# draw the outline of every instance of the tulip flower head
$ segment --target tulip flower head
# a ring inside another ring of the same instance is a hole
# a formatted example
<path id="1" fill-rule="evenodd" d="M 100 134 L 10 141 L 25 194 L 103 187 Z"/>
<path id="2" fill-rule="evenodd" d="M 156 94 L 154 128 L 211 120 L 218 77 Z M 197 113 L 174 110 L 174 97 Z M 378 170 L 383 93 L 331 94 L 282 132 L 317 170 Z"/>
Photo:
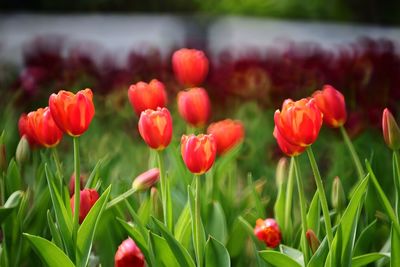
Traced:
<path id="1" fill-rule="evenodd" d="M 147 109 L 151 109 L 155 110 L 158 107 L 165 107 L 167 100 L 167 94 L 163 83 L 155 79 L 150 81 L 150 83 L 140 82 L 133 84 L 129 87 L 128 93 L 128 97 L 131 104 L 138 117 L 141 113 Z"/>
<path id="2" fill-rule="evenodd" d="M 278 145 L 283 153 L 289 156 L 296 156 L 304 152 L 306 148 L 307 147 L 305 147 L 294 145 L 290 143 L 284 138 L 282 136 L 278 130 L 276 126 L 275 126 L 274 130 L 273 135 L 277 141 Z"/>
<path id="3" fill-rule="evenodd" d="M 188 136 L 183 134 L 181 141 L 181 154 L 185 164 L 190 171 L 195 174 L 200 175 L 206 172 L 210 169 L 213 164 L 215 160 L 217 147 L 213 135 L 207 135 L 201 134 L 196 136 L 192 134 Z"/>
<path id="4" fill-rule="evenodd" d="M 245 133 L 243 124 L 239 121 L 235 121 L 230 119 L 226 119 L 212 124 L 207 128 L 207 133 L 213 135 L 216 141 L 217 147 L 217 154 L 221 155 L 225 153 L 235 146 L 243 141 Z"/>
<path id="5" fill-rule="evenodd" d="M 347 116 L 345 102 L 343 94 L 330 85 L 325 85 L 322 90 L 317 90 L 319 91 L 314 92 L 313 97 L 318 107 L 323 114 L 323 120 L 329 127 L 336 128 L 342 126 L 346 122 Z"/>
<path id="6" fill-rule="evenodd" d="M 306 232 L 306 238 L 311 249 L 313 253 L 315 253 L 320 245 L 320 242 L 318 238 L 312 229 L 308 229 Z"/>
<path id="7" fill-rule="evenodd" d="M 382 124 L 383 134 L 385 142 L 389 148 L 393 150 L 397 150 L 400 149 L 400 131 L 399 127 L 394 118 L 391 112 L 386 108 L 385 108 L 383 112 L 382 119 Z"/>
<path id="8" fill-rule="evenodd" d="M 209 96 L 204 88 L 192 88 L 187 91 L 180 91 L 177 96 L 178 108 L 179 113 L 184 120 L 188 123 L 196 127 L 200 127 L 204 125 L 208 120 L 210 115 L 211 107 Z"/>
<path id="9" fill-rule="evenodd" d="M 91 89 L 87 89 L 77 92 L 79 93 L 73 94 L 72 92 L 61 90 L 56 94 L 52 94 L 49 99 L 49 103 L 50 111 L 52 115 L 54 120 L 60 129 L 64 132 L 71 136 L 79 136 L 83 134 L 88 128 L 93 117 L 95 113 L 95 110 L 93 102 L 93 94 Z"/>
<path id="10" fill-rule="evenodd" d="M 312 144 L 318 136 L 323 120 L 323 115 L 317 106 L 314 99 L 310 98 L 303 98 L 303 99 L 296 101 L 289 99 L 285 100 L 282 107 L 282 110 L 276 110 L 274 117 L 275 125 L 280 134 L 289 144 L 302 147 L 306 147 Z"/>
<path id="11" fill-rule="evenodd" d="M 153 168 L 141 174 L 135 178 L 132 184 L 132 188 L 134 188 L 139 191 L 147 190 L 148 189 L 152 187 L 159 179 L 159 175 L 160 173 L 158 168 Z"/>
<path id="12" fill-rule="evenodd" d="M 171 140 L 172 136 L 172 119 L 170 113 L 167 108 L 157 108 L 157 110 L 153 110 L 149 109 L 142 112 L 140 116 L 138 125 L 140 134 L 143 139 L 147 144 L 150 147 L 157 150 L 162 150 L 166 148 L 169 144 Z"/>
<path id="13" fill-rule="evenodd" d="M 266 220 L 259 219 L 256 221 L 256 225 L 254 231 L 254 233 L 258 239 L 264 242 L 268 247 L 273 248 L 277 247 L 281 241 L 281 232 L 279 227 L 275 220 L 271 218 L 264 219 Z"/>
<path id="14" fill-rule="evenodd" d="M 172 65 L 175 76 L 178 81 L 183 85 L 188 87 L 200 85 L 206 77 L 208 72 L 209 64 L 208 60 L 203 51 L 192 49 L 183 48 L 175 52 L 172 57 Z"/>
<path id="15" fill-rule="evenodd" d="M 28 120 L 28 116 L 24 113 L 20 116 L 18 123 L 18 126 L 20 137 L 26 136 L 25 137 L 28 141 L 31 148 L 39 144 L 33 131 L 29 126 Z"/>
<path id="16" fill-rule="evenodd" d="M 61 140 L 63 136 L 63 132 L 59 128 L 54 121 L 50 111 L 49 107 L 44 108 L 40 108 L 35 111 L 30 112 L 27 116 L 28 120 L 28 128 L 31 130 L 35 137 L 36 142 L 43 146 L 48 148 L 56 146 Z"/>
<path id="17" fill-rule="evenodd" d="M 115 267 L 144 267 L 145 265 L 144 255 L 134 241 L 130 238 L 128 238 L 121 243 L 115 255 Z"/>
<path id="18" fill-rule="evenodd" d="M 99 198 L 99 195 L 97 191 L 93 189 L 84 189 L 80 191 L 80 197 L 79 218 L 79 223 L 81 224 L 84 220 L 90 210 Z M 72 213 L 74 213 L 74 205 L 75 201 L 74 200 L 75 196 L 73 195 L 70 200 L 70 204 L 72 209 Z"/>

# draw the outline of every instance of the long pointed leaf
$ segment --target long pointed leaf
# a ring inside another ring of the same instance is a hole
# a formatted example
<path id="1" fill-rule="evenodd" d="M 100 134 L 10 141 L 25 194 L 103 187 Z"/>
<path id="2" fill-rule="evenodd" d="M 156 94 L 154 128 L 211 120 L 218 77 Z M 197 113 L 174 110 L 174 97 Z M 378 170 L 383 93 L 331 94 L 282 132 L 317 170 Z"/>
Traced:
<path id="1" fill-rule="evenodd" d="M 266 251 L 260 251 L 259 253 L 262 259 L 267 262 L 277 267 L 287 266 L 294 267 L 303 267 L 299 263 L 287 255 L 276 251 L 268 250 L 264 250 Z"/>
<path id="2" fill-rule="evenodd" d="M 224 245 L 215 239 L 214 239 L 211 235 L 206 243 L 205 252 L 205 266 L 208 267 L 229 267 L 231 263 L 230 262 L 230 257 L 228 252 Z"/>
<path id="3" fill-rule="evenodd" d="M 376 261 L 382 258 L 387 257 L 387 255 L 382 253 L 379 253 L 375 252 L 377 253 L 372 253 L 366 254 L 359 256 L 353 258 L 351 264 L 352 267 L 359 267 L 366 266 L 371 263 Z M 395 265 L 393 266 L 397 266 L 399 265 Z"/>

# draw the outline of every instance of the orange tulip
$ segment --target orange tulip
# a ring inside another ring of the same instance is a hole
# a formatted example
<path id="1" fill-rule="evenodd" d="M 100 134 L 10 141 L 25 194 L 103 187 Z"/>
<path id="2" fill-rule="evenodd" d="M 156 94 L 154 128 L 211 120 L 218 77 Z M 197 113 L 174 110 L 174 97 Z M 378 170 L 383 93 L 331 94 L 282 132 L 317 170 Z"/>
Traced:
<path id="1" fill-rule="evenodd" d="M 275 220 L 271 218 L 268 218 L 264 220 L 260 219 L 257 219 L 255 229 L 254 228 L 254 233 L 258 239 L 262 241 L 269 247 L 274 248 L 278 246 L 281 241 L 281 232 L 279 227 Z"/>
<path id="2" fill-rule="evenodd" d="M 211 107 L 210 100 L 206 91 L 204 88 L 192 88 L 187 91 L 183 91 L 179 92 L 177 97 L 178 105 L 178 110 L 180 114 L 186 122 L 196 127 L 200 127 L 204 125 L 207 121 L 210 115 L 210 111 Z"/>
<path id="3" fill-rule="evenodd" d="M 217 147 L 217 153 L 220 155 L 225 153 L 238 144 L 243 141 L 245 133 L 243 123 L 237 120 L 235 121 L 230 119 L 226 119 L 212 124 L 207 128 L 207 133 L 213 135 L 216 141 Z"/>
<path id="4" fill-rule="evenodd" d="M 333 87 L 329 85 L 324 85 L 323 90 L 319 90 L 313 93 L 313 97 L 318 107 L 323 114 L 323 121 L 329 126 L 335 128 L 342 126 L 346 122 L 347 116 L 345 102 L 344 97 L 341 92 L 340 92 Z"/>
<path id="5" fill-rule="evenodd" d="M 27 117 L 28 119 L 28 127 L 35 137 L 34 139 L 41 145 L 45 147 L 53 147 L 57 145 L 61 140 L 63 136 L 63 133 L 58 127 L 55 123 L 50 112 L 49 107 L 40 108 L 35 111 L 28 113 Z"/>
<path id="6" fill-rule="evenodd" d="M 400 149 L 400 131 L 399 127 L 394 118 L 391 112 L 386 108 L 385 108 L 383 112 L 382 119 L 382 126 L 384 139 L 387 146 L 393 150 L 397 150 Z"/>
<path id="7" fill-rule="evenodd" d="M 282 110 L 276 110 L 274 117 L 275 125 L 281 136 L 289 143 L 296 146 L 306 147 L 312 144 L 318 136 L 323 120 L 323 115 L 315 103 L 315 100 L 311 98 L 304 98 L 297 101 L 293 101 L 290 99 L 285 100 L 282 107 Z"/>
<path id="8" fill-rule="evenodd" d="M 84 220 L 90 210 L 99 198 L 99 195 L 97 191 L 93 189 L 84 189 L 80 191 L 80 195 L 79 218 L 79 223 L 81 224 Z M 72 213 L 74 213 L 74 211 L 75 195 L 73 195 L 70 200 L 70 204 L 72 209 Z"/>
<path id="9" fill-rule="evenodd" d="M 172 136 L 172 119 L 170 113 L 167 108 L 157 108 L 157 110 L 153 110 L 149 109 L 142 112 L 140 116 L 138 125 L 140 134 L 143 139 L 147 144 L 150 147 L 157 150 L 162 150 L 166 148 L 169 144 L 171 140 Z"/>
<path id="10" fill-rule="evenodd" d="M 277 141 L 278 145 L 283 153 L 289 156 L 296 156 L 304 152 L 306 147 L 296 146 L 298 145 L 293 145 L 287 141 L 282 136 L 277 129 L 276 125 L 274 129 L 273 135 Z"/>
<path id="11" fill-rule="evenodd" d="M 128 93 L 128 97 L 131 104 L 137 115 L 140 116 L 141 112 L 147 109 L 151 109 L 155 110 L 158 107 L 165 107 L 167 100 L 167 95 L 164 84 L 153 78 L 150 83 L 140 82 L 133 84 L 129 87 Z"/>
<path id="12" fill-rule="evenodd" d="M 193 135 L 186 136 L 188 135 L 183 135 L 181 141 L 181 154 L 185 164 L 190 171 L 195 174 L 200 175 L 208 171 L 214 163 L 216 155 L 216 143 L 213 135 L 205 135 L 201 134 L 197 136 Z"/>
<path id="13" fill-rule="evenodd" d="M 36 137 L 34 133 L 32 128 L 29 127 L 28 118 L 26 114 L 24 112 L 20 117 L 18 122 L 18 126 L 19 132 L 21 139 L 24 135 L 25 136 L 29 143 L 30 147 L 33 147 L 39 144 L 39 143 L 36 139 Z"/>
<path id="14" fill-rule="evenodd" d="M 57 93 L 59 94 L 52 94 L 49 99 L 49 104 L 50 110 L 54 120 L 60 129 L 71 136 L 79 136 L 83 134 L 88 128 L 91 121 L 95 113 L 95 110 L 92 98 L 93 98 L 93 94 L 91 89 L 80 90 L 76 95 L 71 92 L 62 90 Z"/>
<path id="15" fill-rule="evenodd" d="M 208 60 L 203 51 L 192 49 L 183 48 L 175 52 L 172 57 L 172 64 L 174 73 L 177 80 L 183 85 L 188 87 L 200 85 L 204 80 L 208 72 L 209 64 Z"/>
<path id="16" fill-rule="evenodd" d="M 144 267 L 145 263 L 144 256 L 140 249 L 136 244 L 131 238 L 127 238 L 129 239 L 124 240 L 118 248 L 118 249 L 115 255 L 115 267 Z"/>

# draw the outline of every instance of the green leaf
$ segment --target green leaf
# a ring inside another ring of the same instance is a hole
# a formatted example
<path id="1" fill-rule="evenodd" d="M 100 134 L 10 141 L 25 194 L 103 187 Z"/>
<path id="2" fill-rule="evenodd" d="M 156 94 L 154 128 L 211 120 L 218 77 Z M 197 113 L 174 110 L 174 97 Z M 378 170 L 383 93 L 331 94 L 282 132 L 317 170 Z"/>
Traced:
<path id="1" fill-rule="evenodd" d="M 380 253 L 374 252 L 376 253 L 372 253 L 366 254 L 352 258 L 351 265 L 353 267 L 358 267 L 365 266 L 382 258 L 387 256 L 386 254 Z M 392 265 L 395 266 L 400 266 L 398 265 Z"/>
<path id="2" fill-rule="evenodd" d="M 292 258 L 293 259 L 302 266 L 304 266 L 304 256 L 302 252 L 298 250 L 288 246 L 282 245 L 280 245 L 280 251 L 285 254 Z"/>
<path id="3" fill-rule="evenodd" d="M 101 166 L 104 162 L 104 159 L 102 159 L 97 162 L 90 175 L 88 178 L 87 183 L 86 182 L 85 188 L 94 188 L 94 187 L 96 184 L 99 177 L 99 170 Z"/>
<path id="4" fill-rule="evenodd" d="M 317 250 L 311 258 L 308 264 L 307 263 L 307 267 L 319 267 L 324 266 L 325 261 L 327 257 L 329 250 L 328 242 L 326 236 L 321 243 Z"/>
<path id="5" fill-rule="evenodd" d="M 24 232 L 23 236 L 27 238 L 34 249 L 38 255 L 39 255 L 43 262 L 52 267 L 53 266 L 73 267 L 75 266 L 64 252 L 53 243 L 41 237 L 28 234 Z"/>
<path id="6" fill-rule="evenodd" d="M 85 218 L 78 230 L 77 241 L 77 249 L 78 253 L 77 258 L 77 266 L 85 267 L 88 262 L 93 240 L 94 236 L 97 226 L 99 220 L 106 205 L 111 189 L 111 184 L 103 193 L 99 199 L 98 199 Z"/>
<path id="7" fill-rule="evenodd" d="M 3 207 L 0 207 L 0 225 L 3 223 L 12 212 L 19 204 L 20 203 L 24 193 L 22 192 L 24 191 L 14 191 L 7 200 Z"/>
<path id="8" fill-rule="evenodd" d="M 251 190 L 254 202 L 253 206 L 254 205 L 256 209 L 257 215 L 260 218 L 264 218 L 266 217 L 264 205 L 263 205 L 259 194 L 256 189 L 255 185 L 253 181 L 252 175 L 249 172 L 248 177 L 248 184 Z M 284 214 L 284 204 L 283 202 L 283 207 L 278 207 L 283 209 L 280 212 Z M 281 214 L 280 216 L 283 217 L 285 216 Z M 282 205 L 282 203 L 278 204 L 281 205 Z"/>
<path id="9" fill-rule="evenodd" d="M 11 194 L 11 192 L 14 192 L 22 188 L 22 186 L 21 175 L 17 164 L 14 159 L 12 159 L 9 164 L 8 169 L 7 167 L 7 172 L 5 180 L 6 192 L 5 196 L 7 196 Z"/>
<path id="10" fill-rule="evenodd" d="M 391 234 L 391 267 L 395 267 L 400 266 L 400 236 L 395 230 L 392 225 Z"/>
<path id="11" fill-rule="evenodd" d="M 215 201 L 211 203 L 211 207 L 209 210 L 210 213 L 208 219 L 208 223 L 207 227 L 209 235 L 210 235 L 224 244 L 227 240 L 228 237 L 226 220 L 224 212 L 219 202 Z"/>
<path id="12" fill-rule="evenodd" d="M 63 249 L 63 246 L 61 236 L 58 230 L 54 221 L 53 220 L 50 210 L 47 210 L 47 216 L 48 224 L 53 240 L 53 241 L 59 248 Z"/>
<path id="13" fill-rule="evenodd" d="M 275 218 L 278 224 L 278 225 L 286 227 L 285 224 L 285 213 L 286 193 L 286 182 L 282 182 L 279 186 L 278 188 L 278 192 L 274 206 L 274 210 Z M 256 192 L 254 186 L 252 186 L 253 195 Z M 262 215 L 266 215 L 263 213 L 265 213 L 264 209 L 262 209 Z M 265 216 L 260 217 L 265 219 Z M 258 208 L 257 211 L 259 213 Z"/>
<path id="14" fill-rule="evenodd" d="M 228 252 L 224 245 L 215 239 L 214 239 L 211 235 L 206 243 L 205 252 L 205 266 L 208 267 L 229 267 L 230 265 L 230 257 Z"/>
<path id="15" fill-rule="evenodd" d="M 175 226 L 175 234 L 174 232 L 175 237 L 178 241 L 180 243 L 185 247 L 189 247 L 190 240 L 191 236 L 191 216 L 190 211 L 189 202 L 187 202 L 179 217 Z"/>
<path id="16" fill-rule="evenodd" d="M 168 267 L 171 266 L 179 266 L 183 267 L 186 265 L 181 265 L 178 261 L 175 254 L 174 254 L 169 245 L 165 239 L 151 232 L 150 233 L 150 242 L 151 240 L 149 247 L 152 250 L 155 257 L 154 258 L 156 262 L 155 267 L 162 266 Z"/>
<path id="17" fill-rule="evenodd" d="M 270 250 L 265 250 L 259 252 L 260 255 L 263 260 L 277 267 L 289 266 L 292 267 L 303 267 L 298 262 L 287 255 L 276 251 Z"/>
<path id="18" fill-rule="evenodd" d="M 187 250 L 174 238 L 165 226 L 165 225 L 153 217 L 151 217 L 154 224 L 157 230 L 161 232 L 171 250 L 175 256 L 181 267 L 195 267 L 195 263 L 194 262 Z"/>
<path id="19" fill-rule="evenodd" d="M 318 191 L 316 191 L 310 204 L 309 210 L 307 214 L 307 220 L 308 228 L 313 230 L 316 235 L 318 236 L 320 228 L 320 220 L 321 210 L 319 198 Z"/>
<path id="20" fill-rule="evenodd" d="M 153 198 L 149 197 L 146 197 L 146 198 L 141 204 L 138 211 L 138 216 L 143 224 L 147 224 L 149 221 L 152 209 L 153 204 L 152 201 Z"/>
<path id="21" fill-rule="evenodd" d="M 171 232 L 173 232 L 173 209 L 172 198 L 170 188 L 170 180 L 167 174 L 166 176 L 166 200 L 167 218 L 168 222 L 167 224 L 169 227 Z"/>
<path id="22" fill-rule="evenodd" d="M 364 228 L 360 234 L 358 239 L 357 239 L 354 251 L 353 256 L 356 256 L 364 254 L 368 252 L 371 246 L 372 245 L 370 241 L 374 239 L 375 235 L 376 227 L 377 220 L 375 218 L 375 220 Z"/>

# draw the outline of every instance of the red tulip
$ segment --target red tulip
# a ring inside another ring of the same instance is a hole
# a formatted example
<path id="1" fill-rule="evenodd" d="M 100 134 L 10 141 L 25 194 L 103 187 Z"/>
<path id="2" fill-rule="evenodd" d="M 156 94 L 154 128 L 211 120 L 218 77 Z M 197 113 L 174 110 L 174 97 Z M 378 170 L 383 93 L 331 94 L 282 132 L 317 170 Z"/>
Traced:
<path id="1" fill-rule="evenodd" d="M 139 191 L 144 190 L 146 190 L 152 187 L 159 179 L 159 175 L 160 173 L 158 168 L 153 168 L 141 174 L 135 178 L 132 184 L 132 188 L 134 188 Z"/>
<path id="2" fill-rule="evenodd" d="M 139 130 L 141 136 L 147 144 L 149 146 L 154 149 L 158 150 L 162 150 L 166 148 L 169 144 L 171 140 L 172 136 L 172 119 L 170 113 L 167 108 L 157 108 L 157 110 L 153 110 L 149 109 L 141 113 L 138 124 Z"/>
<path id="3" fill-rule="evenodd" d="M 264 219 L 266 220 L 259 219 L 256 221 L 256 225 L 254 231 L 254 233 L 258 239 L 262 241 L 269 247 L 274 248 L 278 246 L 281 241 L 281 232 L 279 227 L 275 220 L 271 218 Z"/>
<path id="4" fill-rule="evenodd" d="M 93 98 L 93 94 L 91 89 L 80 90 L 76 95 L 71 92 L 62 90 L 57 93 L 59 94 L 52 94 L 49 99 L 49 104 L 50 110 L 54 120 L 60 129 L 66 133 L 72 136 L 79 136 L 83 134 L 88 128 L 91 121 L 95 113 L 95 110 L 92 98 Z"/>
<path id="5" fill-rule="evenodd" d="M 217 146 L 217 153 L 221 155 L 225 153 L 238 144 L 243 141 L 245 133 L 243 123 L 237 120 L 235 121 L 230 119 L 226 119 L 212 124 L 208 128 L 206 133 L 211 134 L 214 136 Z"/>
<path id="6" fill-rule="evenodd" d="M 342 126 L 346 122 L 347 116 L 345 102 L 343 94 L 330 85 L 325 85 L 322 91 L 320 90 L 314 92 L 313 97 L 318 107 L 323 114 L 323 119 L 326 124 L 331 127 L 336 128 Z"/>
<path id="7" fill-rule="evenodd" d="M 96 202 L 99 198 L 99 195 L 96 190 L 92 189 L 84 189 L 80 191 L 80 198 L 79 217 L 79 221 L 80 225 L 82 223 L 92 207 Z M 70 200 L 70 204 L 72 209 L 72 213 L 74 213 L 74 205 L 75 201 L 74 200 L 75 196 L 73 195 Z"/>
<path id="8" fill-rule="evenodd" d="M 391 112 L 386 108 L 385 108 L 383 112 L 382 119 L 382 126 L 384 139 L 388 147 L 392 149 L 392 150 L 396 150 L 400 149 L 400 131 L 399 127 L 394 118 Z"/>
<path id="9" fill-rule="evenodd" d="M 192 88 L 187 91 L 179 91 L 177 98 L 178 106 L 178 110 L 180 114 L 184 119 L 188 123 L 194 126 L 199 127 L 203 126 L 207 121 L 210 115 L 210 111 L 211 107 L 210 100 L 206 91 L 204 88 Z"/>
<path id="10" fill-rule="evenodd" d="M 75 191 L 75 174 L 73 173 L 70 178 L 69 187 L 70 196 L 74 195 Z M 85 176 L 81 175 L 80 176 L 80 188 L 83 188 L 84 186 L 84 184 Z"/>
<path id="11" fill-rule="evenodd" d="M 276 110 L 274 117 L 275 125 L 280 134 L 286 141 L 292 145 L 305 147 L 310 145 L 317 139 L 323 120 L 323 115 L 315 103 L 315 100 L 311 98 L 304 98 L 295 102 L 290 99 L 285 100 L 282 107 L 282 111 Z"/>
<path id="12" fill-rule="evenodd" d="M 320 242 L 318 238 L 312 229 L 308 229 L 306 232 L 306 238 L 311 249 L 313 253 L 315 253 L 320 245 Z"/>
<path id="13" fill-rule="evenodd" d="M 181 141 L 181 154 L 185 164 L 189 170 L 193 173 L 200 175 L 206 172 L 210 169 L 214 162 L 216 155 L 216 143 L 213 135 L 205 135 L 201 134 L 197 136 L 193 135 L 186 136 L 188 135 L 183 135 Z"/>
<path id="14" fill-rule="evenodd" d="M 36 142 L 45 147 L 52 147 L 57 145 L 61 140 L 63 136 L 63 133 L 55 123 L 50 112 L 49 107 L 40 108 L 35 111 L 28 113 L 27 117 L 28 119 L 28 126 L 34 135 Z"/>
<path id="15" fill-rule="evenodd" d="M 115 255 L 115 267 L 144 267 L 145 263 L 144 256 L 139 248 L 134 241 L 130 238 L 124 240 L 118 248 L 118 249 Z"/>
<path id="16" fill-rule="evenodd" d="M 276 139 L 279 146 L 282 152 L 289 156 L 296 156 L 304 152 L 304 151 L 306 147 L 299 146 L 295 145 L 293 145 L 284 139 L 277 129 L 276 125 L 274 129 L 273 135 Z"/>
<path id="17" fill-rule="evenodd" d="M 129 100 L 138 117 L 141 113 L 147 109 L 151 109 L 155 110 L 158 107 L 165 107 L 167 100 L 167 95 L 164 84 L 153 78 L 150 83 L 140 82 L 133 84 L 129 87 L 128 94 Z"/>
<path id="18" fill-rule="evenodd" d="M 208 72 L 209 64 L 208 60 L 203 51 L 192 49 L 183 48 L 175 52 L 172 57 L 172 64 L 174 73 L 177 80 L 183 85 L 188 87 L 200 85 L 204 80 Z"/>
<path id="19" fill-rule="evenodd" d="M 39 143 L 36 139 L 36 137 L 32 129 L 31 127 L 30 129 L 28 122 L 28 118 L 26 114 L 24 112 L 20 117 L 18 122 L 18 126 L 20 137 L 21 137 L 25 136 L 29 143 L 30 147 L 32 147 L 39 144 Z"/>

